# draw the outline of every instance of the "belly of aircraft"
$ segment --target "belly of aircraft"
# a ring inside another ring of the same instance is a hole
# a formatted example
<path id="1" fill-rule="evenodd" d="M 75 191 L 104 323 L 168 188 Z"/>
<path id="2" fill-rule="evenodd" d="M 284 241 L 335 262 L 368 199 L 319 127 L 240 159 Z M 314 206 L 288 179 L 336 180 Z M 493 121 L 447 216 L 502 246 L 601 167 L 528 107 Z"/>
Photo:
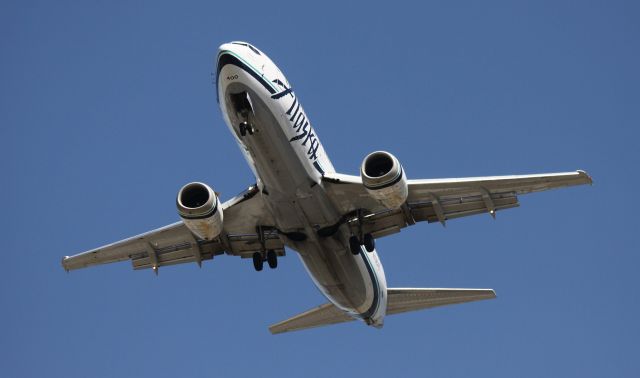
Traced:
<path id="1" fill-rule="evenodd" d="M 354 256 L 343 246 L 336 243 L 327 243 L 323 241 L 319 243 L 309 243 L 300 253 L 301 258 L 310 275 L 320 290 L 335 304 L 345 310 L 357 314 L 364 314 L 371 310 L 378 289 L 374 283 L 360 255 Z"/>
<path id="2" fill-rule="evenodd" d="M 294 151 L 282 128 L 288 126 L 281 123 L 285 117 L 273 113 L 255 92 L 250 88 L 241 83 L 235 83 L 226 88 L 234 94 L 245 90 L 251 98 L 255 130 L 253 135 L 240 136 L 237 130 L 232 130 L 238 136 L 245 154 L 249 154 L 262 188 L 262 195 L 276 222 L 276 227 L 284 233 L 297 232 L 306 235 L 305 240 L 293 240 L 282 234 L 283 240 L 287 246 L 299 252 L 304 265 L 318 288 L 336 305 L 347 311 L 358 314 L 370 312 L 378 294 L 379 288 L 365 258 L 352 255 L 348 248 L 348 230 L 344 229 L 329 237 L 322 238 L 317 235 L 316 230 L 336 223 L 342 214 L 338 213 L 325 193 L 321 183 L 315 182 L 308 172 L 308 168 Z M 232 127 L 242 121 L 231 109 L 227 109 Z"/>

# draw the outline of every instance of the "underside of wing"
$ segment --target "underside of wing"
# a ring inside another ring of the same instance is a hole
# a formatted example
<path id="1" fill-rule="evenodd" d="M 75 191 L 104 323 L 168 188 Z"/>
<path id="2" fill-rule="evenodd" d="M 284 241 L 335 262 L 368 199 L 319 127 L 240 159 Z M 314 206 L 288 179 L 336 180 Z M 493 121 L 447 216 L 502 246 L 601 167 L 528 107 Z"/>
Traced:
<path id="1" fill-rule="evenodd" d="M 285 254 L 284 246 L 276 230 L 267 226 L 274 224 L 270 214 L 265 210 L 263 201 L 256 186 L 252 186 L 241 194 L 229 200 L 222 205 L 224 216 L 223 232 L 217 238 L 210 240 L 201 239 L 192 233 L 182 221 L 76 255 L 63 257 L 62 266 L 66 271 L 97 265 L 130 260 L 134 269 L 153 268 L 157 273 L 158 267 L 176 264 L 194 262 L 200 265 L 204 261 L 224 253 L 243 257 L 251 257 L 254 252 L 265 250 L 274 250 L 279 257 Z"/>
<path id="2" fill-rule="evenodd" d="M 441 179 L 407 180 L 407 200 L 402 207 L 395 209 L 386 208 L 373 198 L 364 186 L 360 177 L 340 174 L 327 174 L 323 181 L 330 197 L 343 212 L 348 214 L 361 209 L 366 211 L 367 215 L 362 219 L 363 232 L 370 233 L 376 238 L 399 232 L 401 228 L 423 221 L 444 223 L 448 220 L 487 212 L 494 217 L 497 211 L 519 206 L 518 195 L 569 186 L 591 184 L 593 180 L 583 171 L 561 173 Z"/>
<path id="3" fill-rule="evenodd" d="M 68 271 L 108 263 L 131 260 L 134 269 L 152 268 L 156 269 L 161 266 L 190 262 L 199 262 L 212 259 L 215 254 L 223 253 L 224 249 L 221 243 L 214 241 L 198 241 L 181 221 L 173 224 L 136 236 L 73 256 L 67 256 L 62 259 L 63 268 Z"/>

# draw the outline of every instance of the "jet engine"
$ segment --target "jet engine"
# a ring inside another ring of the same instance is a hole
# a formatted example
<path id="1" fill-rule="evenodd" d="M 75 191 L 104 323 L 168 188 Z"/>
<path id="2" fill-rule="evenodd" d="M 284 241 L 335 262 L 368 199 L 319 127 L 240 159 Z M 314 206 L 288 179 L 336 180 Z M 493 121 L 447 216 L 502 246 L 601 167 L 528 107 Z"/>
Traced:
<path id="1" fill-rule="evenodd" d="M 385 151 L 376 151 L 366 156 L 361 166 L 360 172 L 362 181 L 369 194 L 384 206 L 390 209 L 396 209 L 403 205 L 407 199 L 408 195 L 408 188 L 406 176 L 400 163 L 395 156 Z"/>
<path id="2" fill-rule="evenodd" d="M 190 231 L 198 237 L 205 240 L 212 240 L 221 234 L 223 226 L 223 212 L 217 196 L 214 191 L 210 187 L 203 183 L 197 182 L 192 182 L 182 187 L 178 193 L 176 203 L 178 212 L 184 223 Z"/>

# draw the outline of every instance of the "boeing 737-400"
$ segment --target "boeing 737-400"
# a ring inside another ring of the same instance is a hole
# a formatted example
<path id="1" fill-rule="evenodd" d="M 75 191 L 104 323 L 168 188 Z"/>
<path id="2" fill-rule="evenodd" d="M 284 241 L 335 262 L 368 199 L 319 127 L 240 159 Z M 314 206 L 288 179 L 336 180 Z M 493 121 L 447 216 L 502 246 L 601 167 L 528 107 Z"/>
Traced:
<path id="1" fill-rule="evenodd" d="M 199 182 L 188 183 L 178 191 L 176 203 L 180 221 L 152 231 L 73 256 L 63 257 L 62 264 L 67 271 L 105 263 L 130 260 L 134 269 L 150 268 L 157 273 L 160 267 L 182 263 L 201 263 L 223 254 L 252 259 L 255 271 L 262 271 L 265 261 L 270 268 L 276 268 L 280 257 L 285 255 L 285 247 L 298 253 L 311 279 L 329 302 L 272 326 L 270 330 L 273 334 L 349 321 L 356 319 L 375 327 L 382 327 L 385 316 L 438 306 L 495 298 L 492 289 L 388 288 L 382 265 L 375 248 L 375 240 L 422 221 L 444 223 L 452 219 L 482 213 L 494 214 L 499 210 L 518 207 L 518 195 L 562 187 L 592 183 L 585 171 L 543 174 L 441 179 L 408 179 L 398 159 L 389 152 L 377 151 L 366 156 L 361 165 L 359 177 L 336 172 L 290 83 L 274 63 L 261 51 L 246 42 L 231 42 L 220 46 L 216 60 L 217 98 L 224 120 L 255 176 L 256 182 L 239 195 L 222 203 L 211 187 Z"/>

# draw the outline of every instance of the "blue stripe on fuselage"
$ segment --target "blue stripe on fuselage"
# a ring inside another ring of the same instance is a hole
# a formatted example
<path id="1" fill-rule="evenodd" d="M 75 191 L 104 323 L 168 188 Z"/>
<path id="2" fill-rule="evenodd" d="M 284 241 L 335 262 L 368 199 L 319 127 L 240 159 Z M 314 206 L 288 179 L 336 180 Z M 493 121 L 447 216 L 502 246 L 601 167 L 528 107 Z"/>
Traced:
<path id="1" fill-rule="evenodd" d="M 219 84 L 219 78 L 222 68 L 226 65 L 230 64 L 238 67 L 248 73 L 264 86 L 271 94 L 275 94 L 276 90 L 269 81 L 265 79 L 262 75 L 257 72 L 251 67 L 240 59 L 228 51 L 222 51 L 218 57 L 216 80 L 216 86 L 220 85 Z M 219 103 L 219 97 L 218 100 Z"/>
<path id="2" fill-rule="evenodd" d="M 374 298 L 370 307 L 366 312 L 359 314 L 359 316 L 365 319 L 369 319 L 374 315 L 378 308 L 380 300 L 380 288 L 378 280 L 370 261 L 365 250 L 362 250 L 362 246 L 361 248 L 360 254 L 366 267 L 371 279 L 373 287 L 373 294 Z"/>

